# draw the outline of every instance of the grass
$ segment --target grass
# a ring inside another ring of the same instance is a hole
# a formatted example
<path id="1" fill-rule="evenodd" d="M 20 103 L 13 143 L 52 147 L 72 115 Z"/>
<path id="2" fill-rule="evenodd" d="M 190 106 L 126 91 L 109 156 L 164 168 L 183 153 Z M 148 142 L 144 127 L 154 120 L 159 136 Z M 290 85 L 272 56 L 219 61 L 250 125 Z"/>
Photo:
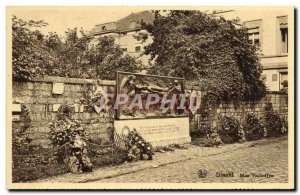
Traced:
<path id="1" fill-rule="evenodd" d="M 14 167 L 12 170 L 12 178 L 13 182 L 19 183 L 26 182 L 33 180 L 45 178 L 53 176 L 58 175 L 65 173 L 69 172 L 68 171 L 67 167 L 63 164 L 49 164 L 47 165 L 38 165 L 34 167 L 33 166 L 25 167 L 27 166 Z"/>
<path id="2" fill-rule="evenodd" d="M 25 163 L 21 156 L 13 156 L 12 182 L 18 183 L 27 182 L 38 179 L 43 179 L 45 178 L 63 174 L 69 172 L 68 167 L 63 163 L 55 162 L 57 163 L 51 163 L 43 164 L 40 162 L 35 163 L 34 165 L 27 163 Z M 113 153 L 111 152 L 111 148 L 106 148 L 101 150 L 90 149 L 89 150 L 89 156 L 94 168 L 97 168 L 107 166 L 117 165 L 121 164 L 125 162 L 126 156 L 126 151 L 121 149 L 114 149 Z M 26 155 L 24 159 L 29 157 Z"/>

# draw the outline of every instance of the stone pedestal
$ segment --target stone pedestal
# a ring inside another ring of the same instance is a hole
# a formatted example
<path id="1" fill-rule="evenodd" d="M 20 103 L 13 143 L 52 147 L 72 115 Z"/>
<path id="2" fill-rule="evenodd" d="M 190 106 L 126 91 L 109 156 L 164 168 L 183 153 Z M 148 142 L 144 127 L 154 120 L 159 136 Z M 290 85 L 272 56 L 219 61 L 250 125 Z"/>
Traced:
<path id="1" fill-rule="evenodd" d="M 118 138 L 126 136 L 129 130 L 136 129 L 146 141 L 150 142 L 154 147 L 161 146 L 166 146 L 172 144 L 181 144 L 190 142 L 191 138 L 189 134 L 189 121 L 188 117 L 180 117 L 176 118 L 172 118 L 150 119 L 146 119 L 124 120 L 116 120 L 114 123 L 115 133 Z M 121 141 L 116 141 L 117 145 Z"/>

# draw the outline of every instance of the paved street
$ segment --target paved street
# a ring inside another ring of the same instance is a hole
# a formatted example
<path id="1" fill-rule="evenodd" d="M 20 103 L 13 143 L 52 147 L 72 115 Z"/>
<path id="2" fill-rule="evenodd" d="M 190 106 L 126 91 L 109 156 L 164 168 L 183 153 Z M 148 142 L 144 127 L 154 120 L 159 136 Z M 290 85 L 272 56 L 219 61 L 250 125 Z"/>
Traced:
<path id="1" fill-rule="evenodd" d="M 142 171 L 124 175 L 117 177 L 96 181 L 94 182 L 101 182 L 105 183 L 114 182 L 148 182 L 152 183 L 159 182 L 225 182 L 287 182 L 288 173 L 287 140 L 277 140 L 273 143 L 267 143 L 257 144 L 256 146 L 229 152 L 197 158 L 167 165 L 156 168 L 147 169 Z M 207 177 L 203 178 L 198 178 L 198 173 L 199 169 L 203 169 L 207 171 Z M 240 177 L 240 174 L 244 174 L 245 177 Z M 222 177 L 216 177 L 218 176 L 224 176 Z M 251 174 L 256 174 L 255 176 Z"/>
<path id="2" fill-rule="evenodd" d="M 142 183 L 169 182 L 169 183 L 192 182 L 206 183 L 219 182 L 287 182 L 288 174 L 288 146 L 287 137 L 275 138 L 249 142 L 224 145 L 218 148 L 211 148 L 188 145 L 188 149 L 178 149 L 173 152 L 159 153 L 155 153 L 153 161 L 139 161 L 132 163 L 126 163 L 118 166 L 99 168 L 91 173 L 77 174 L 69 173 L 46 179 L 37 180 L 31 182 L 45 182 L 58 183 L 63 182 L 94 183 L 123 183 L 138 182 Z M 203 173 L 208 172 L 204 178 L 199 178 L 198 173 L 200 169 Z M 244 174 L 245 177 L 241 177 L 240 174 Z"/>

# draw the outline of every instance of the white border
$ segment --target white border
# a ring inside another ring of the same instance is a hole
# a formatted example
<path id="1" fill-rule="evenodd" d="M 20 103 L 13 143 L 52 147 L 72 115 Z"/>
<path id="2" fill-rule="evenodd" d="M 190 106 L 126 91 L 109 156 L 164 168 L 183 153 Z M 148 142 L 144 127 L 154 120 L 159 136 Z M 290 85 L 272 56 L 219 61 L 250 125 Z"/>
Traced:
<path id="1" fill-rule="evenodd" d="M 6 21 L 6 6 L 18 6 L 22 5 L 27 6 L 31 5 L 46 6 L 50 5 L 55 6 L 93 6 L 126 5 L 143 5 L 147 6 L 159 5 L 178 6 L 182 5 L 187 6 L 191 6 L 195 5 L 200 6 L 214 6 L 212 5 L 218 6 L 222 5 L 231 6 L 236 6 L 240 5 L 245 6 L 259 6 L 266 5 L 270 6 L 289 5 L 293 5 L 297 8 L 299 8 L 299 0 L 291 0 L 287 1 L 279 0 L 270 0 L 266 1 L 256 0 L 247 1 L 235 0 L 226 1 L 216 0 L 211 0 L 202 2 L 195 0 L 167 0 L 163 1 L 157 0 L 146 1 L 136 0 L 128 0 L 124 1 L 118 0 L 106 0 L 105 2 L 88 0 L 80 1 L 71 1 L 53 0 L 49 1 L 33 0 L 19 1 L 21 0 L 2 0 L 0 4 L 0 18 L 1 24 L 0 43 L 2 43 L 0 47 L 1 48 L 0 57 L 2 64 L 0 72 L 0 89 L 2 89 L 1 97 L 0 102 L 0 118 L 2 119 L 0 124 L 1 134 L 1 148 L 0 152 L 2 156 L 1 161 L 2 161 L 1 166 L 1 194 L 8 194 L 9 192 L 5 189 L 6 177 L 4 176 L 6 171 L 6 166 L 5 162 L 6 156 L 6 132 L 5 134 L 6 124 L 5 114 L 6 112 L 6 97 L 5 93 L 6 85 L 6 70 L 5 66 L 6 62 L 6 45 L 3 43 L 6 43 L 6 31 L 5 27 Z M 299 26 L 299 18 L 294 21 L 297 22 L 296 26 Z M 299 51 L 298 49 L 294 56 L 299 56 Z M 299 69 L 294 73 L 299 75 Z M 300 117 L 298 114 L 297 121 L 300 121 Z M 42 194 L 46 192 L 36 192 L 39 194 Z M 295 48 L 297 48 L 297 44 L 296 42 Z M 84 192 L 80 192 L 81 194 L 86 193 Z M 299 149 L 297 153 L 299 156 Z M 298 81 L 297 84 L 297 88 L 298 90 Z M 299 132 L 298 135 L 299 138 Z"/>

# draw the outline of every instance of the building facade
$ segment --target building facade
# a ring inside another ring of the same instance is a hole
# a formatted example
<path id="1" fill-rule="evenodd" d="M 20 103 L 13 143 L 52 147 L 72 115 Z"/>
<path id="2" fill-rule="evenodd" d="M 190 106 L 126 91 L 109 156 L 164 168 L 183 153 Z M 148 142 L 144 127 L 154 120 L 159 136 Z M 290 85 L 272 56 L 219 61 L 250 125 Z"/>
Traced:
<path id="1" fill-rule="evenodd" d="M 260 60 L 263 68 L 262 79 L 265 81 L 266 85 L 270 91 L 279 91 L 287 84 L 288 76 L 288 14 L 288 10 L 280 8 L 281 9 L 259 10 L 252 9 L 247 10 L 247 9 L 220 11 L 215 11 L 213 15 L 220 15 L 227 19 L 233 19 L 240 18 L 242 24 L 248 28 L 249 38 L 249 43 L 259 46 L 260 52 Z M 142 11 L 144 12 L 133 13 L 126 17 L 115 22 L 96 25 L 92 32 L 93 37 L 103 36 L 107 36 L 109 35 L 115 37 L 115 42 L 128 54 L 139 59 L 147 67 L 151 62 L 149 61 L 150 57 L 143 54 L 145 46 L 152 42 L 151 36 L 144 42 L 141 40 L 136 39 L 136 37 L 143 33 L 147 34 L 147 32 L 141 28 L 141 22 L 152 23 L 154 19 L 154 17 L 152 13 L 148 11 Z"/>
<path id="2" fill-rule="evenodd" d="M 94 37 L 95 42 L 99 36 L 113 36 L 115 39 L 115 43 L 121 47 L 125 53 L 140 60 L 145 67 L 149 66 L 150 60 L 149 62 L 150 57 L 143 54 L 145 46 L 152 42 L 152 38 L 150 37 L 145 41 L 138 38 L 144 34 L 148 34 L 147 31 L 141 28 L 141 23 L 143 22 L 148 23 L 152 23 L 154 19 L 153 14 L 149 11 L 143 11 L 141 12 L 133 13 L 124 18 L 121 19 L 115 22 L 100 24 L 96 25 L 94 29 L 92 29 L 91 33 Z"/>
<path id="3" fill-rule="evenodd" d="M 280 91 L 287 84 L 288 78 L 288 22 L 289 14 L 288 10 L 280 8 L 281 9 L 269 9 L 271 10 L 264 9 L 264 12 L 260 9 L 256 10 L 254 9 L 248 10 L 244 9 L 238 10 L 231 10 L 217 13 L 227 19 L 233 19 L 238 17 L 244 25 L 248 28 L 249 40 L 250 43 L 259 47 L 260 51 L 260 59 L 263 69 L 262 77 L 270 91 Z"/>

